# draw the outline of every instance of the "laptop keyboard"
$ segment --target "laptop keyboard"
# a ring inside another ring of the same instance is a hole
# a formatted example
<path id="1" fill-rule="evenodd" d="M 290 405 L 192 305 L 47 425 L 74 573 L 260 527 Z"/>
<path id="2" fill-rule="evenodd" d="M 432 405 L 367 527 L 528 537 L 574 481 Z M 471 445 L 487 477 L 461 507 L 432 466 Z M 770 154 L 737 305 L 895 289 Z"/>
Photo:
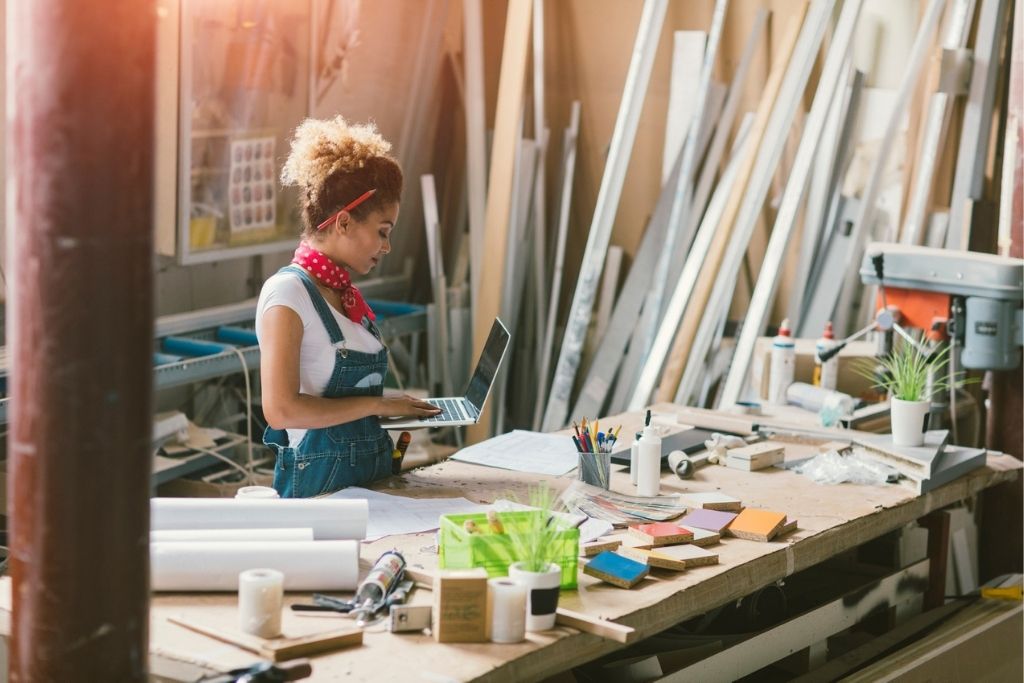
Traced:
<path id="1" fill-rule="evenodd" d="M 468 414 L 464 407 L 463 401 L 452 399 L 433 399 L 428 402 L 442 409 L 442 412 L 437 415 L 432 417 L 422 418 L 422 422 L 438 423 L 468 421 L 472 421 L 473 417 Z"/>

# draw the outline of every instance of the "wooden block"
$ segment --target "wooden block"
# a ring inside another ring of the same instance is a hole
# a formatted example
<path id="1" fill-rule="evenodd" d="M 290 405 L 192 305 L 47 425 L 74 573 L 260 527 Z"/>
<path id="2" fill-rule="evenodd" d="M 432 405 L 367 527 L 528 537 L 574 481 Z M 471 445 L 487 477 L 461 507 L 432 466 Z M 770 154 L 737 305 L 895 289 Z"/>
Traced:
<path id="1" fill-rule="evenodd" d="M 614 551 L 618 549 L 622 543 L 621 539 L 615 539 L 611 540 L 600 540 L 581 545 L 581 551 L 583 556 L 588 557 L 593 557 L 605 551 Z"/>
<path id="2" fill-rule="evenodd" d="M 740 500 L 729 495 L 717 492 L 690 492 L 692 493 L 681 494 L 679 498 L 686 506 L 696 509 L 707 509 L 734 512 L 739 512 L 742 508 L 742 504 Z"/>
<path id="3" fill-rule="evenodd" d="M 686 515 L 684 520 L 688 528 L 698 528 L 716 532 L 720 535 L 737 516 L 737 513 L 712 510 L 698 509 L 690 512 Z"/>
<path id="4" fill-rule="evenodd" d="M 779 530 L 774 537 L 776 539 L 780 537 L 793 531 L 797 530 L 798 526 L 797 527 L 798 522 L 796 519 L 791 521 L 787 521 Z"/>
<path id="5" fill-rule="evenodd" d="M 693 537 L 692 531 L 669 522 L 657 522 L 659 523 L 643 524 L 629 527 L 628 532 L 644 542 L 656 546 L 670 545 L 690 542 Z"/>
<path id="6" fill-rule="evenodd" d="M 750 463 L 749 469 L 741 466 L 736 469 L 747 469 L 751 471 L 768 467 L 784 460 L 785 452 L 785 446 L 777 442 L 766 441 L 737 448 L 727 450 L 727 465 L 731 467 L 732 460 L 745 461 Z"/>
<path id="7" fill-rule="evenodd" d="M 487 571 L 481 568 L 466 570 L 450 570 L 440 572 L 435 579 L 433 593 L 434 602 L 432 627 L 434 638 L 437 642 L 487 642 L 489 638 L 489 625 L 487 617 Z"/>
<path id="8" fill-rule="evenodd" d="M 695 546 L 702 547 L 718 544 L 721 539 L 721 534 L 703 529 L 693 528 L 694 536 L 690 544 Z"/>
<path id="9" fill-rule="evenodd" d="M 766 542 L 775 536 L 786 522 L 786 514 L 778 512 L 751 508 L 745 508 L 732 522 L 727 529 L 728 533 L 739 538 Z"/>
<path id="10" fill-rule="evenodd" d="M 686 564 L 682 561 L 674 559 L 666 555 L 660 554 L 660 549 L 646 549 L 631 547 L 624 547 L 619 550 L 620 554 L 644 563 L 650 567 L 670 570 L 675 571 L 682 571 L 686 569 Z M 679 546 L 669 546 L 672 547 L 681 547 Z"/>
<path id="11" fill-rule="evenodd" d="M 588 562 L 583 568 L 584 573 L 616 586 L 624 588 L 630 588 L 635 585 L 648 574 L 649 570 L 647 565 L 616 553 L 605 551 Z"/>
<path id="12" fill-rule="evenodd" d="M 749 460 L 741 458 L 735 458 L 731 456 L 727 456 L 724 464 L 728 467 L 734 469 L 751 472 L 766 469 L 784 460 L 783 454 L 779 454 L 768 459 L 761 459 Z"/>
<path id="13" fill-rule="evenodd" d="M 657 559 L 661 561 L 671 561 L 683 564 L 686 569 L 718 563 L 719 558 L 718 554 L 692 544 L 686 544 L 656 549 L 652 551 L 652 560 Z"/>

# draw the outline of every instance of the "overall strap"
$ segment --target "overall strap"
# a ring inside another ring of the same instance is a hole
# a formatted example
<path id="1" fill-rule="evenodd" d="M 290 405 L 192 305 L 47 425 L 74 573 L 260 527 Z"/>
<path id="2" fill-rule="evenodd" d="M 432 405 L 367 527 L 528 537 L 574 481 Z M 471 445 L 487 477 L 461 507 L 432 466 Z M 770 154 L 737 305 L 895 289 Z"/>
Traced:
<path id="1" fill-rule="evenodd" d="M 311 276 L 300 267 L 293 264 L 283 267 L 280 272 L 290 271 L 299 274 L 315 308 L 329 335 L 332 344 L 337 344 L 344 341 L 344 336 L 328 304 L 314 283 Z"/>

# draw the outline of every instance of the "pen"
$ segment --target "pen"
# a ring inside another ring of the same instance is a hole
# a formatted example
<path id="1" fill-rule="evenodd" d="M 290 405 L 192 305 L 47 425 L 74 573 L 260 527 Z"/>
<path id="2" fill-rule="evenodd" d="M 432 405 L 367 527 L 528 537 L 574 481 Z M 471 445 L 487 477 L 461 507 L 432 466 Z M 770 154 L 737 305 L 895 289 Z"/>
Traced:
<path id="1" fill-rule="evenodd" d="M 581 438 L 581 434 L 576 422 L 574 421 L 573 420 L 572 425 L 574 430 L 577 438 Z"/>
<path id="2" fill-rule="evenodd" d="M 576 436 L 572 436 L 572 439 L 576 447 L 577 452 L 583 452 L 584 449 L 583 449 L 579 440 Z"/>

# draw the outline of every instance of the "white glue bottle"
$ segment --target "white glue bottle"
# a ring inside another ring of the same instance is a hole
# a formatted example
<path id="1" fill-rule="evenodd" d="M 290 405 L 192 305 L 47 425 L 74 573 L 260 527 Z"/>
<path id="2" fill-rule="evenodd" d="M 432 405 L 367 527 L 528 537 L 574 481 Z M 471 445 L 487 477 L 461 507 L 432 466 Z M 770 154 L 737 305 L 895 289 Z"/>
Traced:
<path id="1" fill-rule="evenodd" d="M 639 443 L 637 485 L 637 496 L 649 497 L 658 496 L 660 489 L 662 442 L 654 427 L 650 423 L 650 411 L 648 411 L 645 426 Z"/>
<path id="2" fill-rule="evenodd" d="M 642 435 L 641 432 L 635 432 L 635 439 L 630 448 L 630 476 L 632 485 L 636 486 L 638 482 L 639 452 L 640 443 Z"/>
<path id="3" fill-rule="evenodd" d="M 795 359 L 795 343 L 791 335 L 789 327 L 789 319 L 784 319 L 780 327 L 778 334 L 773 340 L 771 349 L 770 362 L 769 390 L 767 399 L 769 403 L 777 405 L 786 405 L 786 389 L 794 382 Z"/>
<path id="4" fill-rule="evenodd" d="M 835 347 L 835 343 L 832 321 L 826 323 L 822 337 L 816 342 L 815 365 L 812 383 L 825 389 L 836 390 L 838 377 L 838 355 L 834 355 L 826 361 L 821 361 L 821 355 Z"/>

